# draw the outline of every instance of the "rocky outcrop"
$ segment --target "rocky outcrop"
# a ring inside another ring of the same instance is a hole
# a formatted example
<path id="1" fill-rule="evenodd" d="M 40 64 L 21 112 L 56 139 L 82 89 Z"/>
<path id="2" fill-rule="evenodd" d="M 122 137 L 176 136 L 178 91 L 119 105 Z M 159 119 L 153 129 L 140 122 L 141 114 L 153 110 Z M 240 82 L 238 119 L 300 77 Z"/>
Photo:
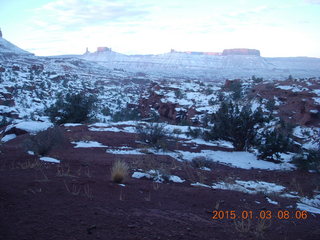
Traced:
<path id="1" fill-rule="evenodd" d="M 160 120 L 168 122 L 174 124 L 178 124 L 185 121 L 195 124 L 199 123 L 193 118 L 197 115 L 201 113 L 197 111 L 193 107 L 185 108 L 176 103 L 168 102 L 163 100 L 167 97 L 159 94 L 155 92 L 161 89 L 170 90 L 168 89 L 175 90 L 177 88 L 163 87 L 163 89 L 160 85 L 156 84 L 150 90 L 148 97 L 141 98 L 139 102 L 139 109 L 140 113 L 143 118 L 149 118 L 152 114 L 153 110 L 157 112 Z"/>
<path id="2" fill-rule="evenodd" d="M 311 126 L 320 127 L 320 120 L 319 116 L 320 110 L 320 105 L 317 105 L 313 99 L 318 96 L 316 94 L 307 89 L 307 85 L 303 85 L 302 87 L 305 87 L 306 91 L 293 91 L 289 89 L 288 90 L 279 88 L 270 83 L 264 83 L 256 85 L 251 91 L 251 97 L 258 96 L 263 99 L 269 99 L 267 100 L 277 99 L 281 102 L 280 105 L 275 107 L 277 113 L 276 115 L 280 117 L 285 121 L 296 125 Z M 295 86 L 296 82 L 293 80 L 289 80 L 285 81 L 282 81 L 280 86 Z M 315 89 L 318 89 L 319 85 L 316 82 Z"/>
<path id="3" fill-rule="evenodd" d="M 247 55 L 260 56 L 260 51 L 255 49 L 238 48 L 234 49 L 227 49 L 223 50 L 222 56 L 223 54 L 223 56 L 234 55 Z"/>

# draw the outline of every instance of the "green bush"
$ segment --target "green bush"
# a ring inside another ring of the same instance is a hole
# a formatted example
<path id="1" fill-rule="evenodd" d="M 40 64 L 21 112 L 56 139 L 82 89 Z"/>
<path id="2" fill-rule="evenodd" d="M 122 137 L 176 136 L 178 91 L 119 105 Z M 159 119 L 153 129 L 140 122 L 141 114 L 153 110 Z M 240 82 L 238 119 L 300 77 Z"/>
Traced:
<path id="1" fill-rule="evenodd" d="M 121 121 L 135 120 L 139 120 L 141 117 L 140 118 L 140 113 L 137 107 L 131 107 L 127 106 L 126 108 L 119 110 L 121 111 L 115 112 L 112 116 L 112 120 L 116 122 Z"/>
<path id="2" fill-rule="evenodd" d="M 280 161 L 281 159 L 280 153 L 285 153 L 292 150 L 293 149 L 293 145 L 292 140 L 290 140 L 289 136 L 282 133 L 278 130 L 274 130 L 271 132 L 267 132 L 263 134 L 261 139 L 260 144 L 258 147 L 259 155 L 258 153 L 258 158 L 270 161 Z"/>
<path id="3" fill-rule="evenodd" d="M 158 149 L 163 148 L 161 149 L 166 149 L 168 145 L 167 141 L 169 137 L 169 133 L 168 132 L 165 128 L 165 124 L 157 123 L 149 123 L 143 126 L 141 125 L 135 128 L 141 140 L 146 143 Z"/>
<path id="4" fill-rule="evenodd" d="M 69 123 L 78 123 L 89 122 L 93 117 L 92 113 L 95 106 L 96 98 L 92 95 L 88 96 L 82 93 L 74 94 L 68 93 L 64 98 L 60 94 L 56 103 L 47 109 L 46 108 L 46 112 L 49 116 L 51 121 L 58 124 Z"/>
<path id="5" fill-rule="evenodd" d="M 292 162 L 296 165 L 298 169 L 306 171 L 311 170 L 315 171 L 318 173 L 320 173 L 320 151 L 318 150 L 312 149 L 314 150 L 307 150 L 302 153 L 297 154 L 293 157 Z"/>
<path id="6" fill-rule="evenodd" d="M 213 162 L 206 158 L 207 157 L 199 156 L 201 157 L 196 157 L 192 159 L 191 164 L 193 167 L 198 168 L 212 168 L 213 166 Z"/>
<path id="7" fill-rule="evenodd" d="M 197 138 L 202 135 L 202 130 L 199 128 L 192 129 L 189 125 L 188 130 L 186 133 L 186 134 L 189 138 L 190 135 L 192 138 Z"/>
<path id="8" fill-rule="evenodd" d="M 240 111 L 239 105 L 231 102 L 222 102 L 219 110 L 211 116 L 211 122 L 214 124 L 210 131 L 204 131 L 204 140 L 216 140 L 220 139 L 232 142 L 236 149 L 237 150 L 243 150 L 255 144 L 256 143 L 257 125 L 262 125 L 266 120 L 263 115 L 262 110 L 259 106 L 255 112 L 252 112 L 250 106 L 243 106 Z"/>

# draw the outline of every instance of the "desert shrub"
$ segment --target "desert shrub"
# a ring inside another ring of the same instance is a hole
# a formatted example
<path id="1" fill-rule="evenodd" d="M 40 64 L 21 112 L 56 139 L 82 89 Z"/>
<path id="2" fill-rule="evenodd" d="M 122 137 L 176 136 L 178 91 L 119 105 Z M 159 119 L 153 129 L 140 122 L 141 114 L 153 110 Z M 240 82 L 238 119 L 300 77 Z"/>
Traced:
<path id="1" fill-rule="evenodd" d="M 105 116 L 110 116 L 111 114 L 111 112 L 109 108 L 108 107 L 104 107 L 101 111 L 101 113 Z"/>
<path id="2" fill-rule="evenodd" d="M 198 138 L 200 135 L 201 137 L 202 131 L 200 128 L 196 128 L 192 129 L 189 125 L 188 130 L 186 133 L 186 134 L 189 138 L 190 135 L 192 138 Z"/>
<path id="3" fill-rule="evenodd" d="M 51 121 L 58 124 L 69 123 L 78 123 L 89 122 L 93 117 L 92 113 L 95 106 L 96 98 L 92 95 L 86 95 L 82 93 L 74 94 L 68 93 L 65 97 L 59 96 L 55 104 L 48 108 L 44 111 L 49 115 Z"/>
<path id="4" fill-rule="evenodd" d="M 233 81 L 230 85 L 229 89 L 232 91 L 232 96 L 235 101 L 239 100 L 242 96 L 242 83 L 239 81 Z"/>
<path id="5" fill-rule="evenodd" d="M 205 95 L 209 95 L 213 94 L 213 89 L 209 87 L 205 89 L 204 92 Z"/>
<path id="6" fill-rule="evenodd" d="M 173 130 L 173 134 L 177 134 L 176 135 L 182 134 L 182 133 L 181 129 L 177 128 L 176 128 L 174 129 Z"/>
<path id="7" fill-rule="evenodd" d="M 262 76 L 261 78 L 257 77 L 256 78 L 254 74 L 252 77 L 252 79 L 255 83 L 259 83 L 263 81 L 263 80 Z"/>
<path id="8" fill-rule="evenodd" d="M 2 118 L 0 122 L 0 128 L 8 125 L 13 121 L 8 120 L 6 116 L 2 116 Z"/>
<path id="9" fill-rule="evenodd" d="M 258 157 L 261 159 L 272 161 L 280 161 L 281 157 L 280 153 L 285 153 L 293 149 L 293 145 L 292 141 L 289 137 L 288 135 L 284 134 L 277 130 L 273 130 L 273 131 L 262 134 L 262 140 L 261 140 L 259 145 L 258 146 L 258 150 L 259 152 Z"/>
<path id="10" fill-rule="evenodd" d="M 304 152 L 296 154 L 293 158 L 292 161 L 297 167 L 298 169 L 306 171 L 311 170 L 315 171 L 319 173 L 320 173 L 320 151 L 315 149 L 311 149 L 313 150 L 305 150 Z"/>
<path id="11" fill-rule="evenodd" d="M 167 141 L 169 137 L 169 133 L 168 132 L 165 128 L 165 124 L 157 123 L 149 123 L 141 127 L 141 125 L 135 128 L 141 140 L 146 143 L 158 149 L 163 148 L 161 149 L 166 149 L 167 147 Z"/>
<path id="12" fill-rule="evenodd" d="M 184 95 L 181 91 L 182 90 L 178 89 L 174 91 L 175 96 L 177 99 L 181 99 L 185 96 Z"/>
<path id="13" fill-rule="evenodd" d="M 125 181 L 128 176 L 129 171 L 129 167 L 128 164 L 123 161 L 119 160 L 118 160 L 116 161 L 115 161 L 111 169 L 111 180 L 116 183 L 121 183 Z"/>
<path id="14" fill-rule="evenodd" d="M 126 106 L 126 108 L 122 109 L 119 111 L 115 112 L 112 116 L 112 120 L 116 122 L 121 121 L 134 120 L 138 120 L 142 117 L 140 117 L 140 113 L 137 107 L 130 106 Z"/>
<path id="15" fill-rule="evenodd" d="M 212 168 L 212 164 L 213 165 L 212 161 L 208 160 L 206 157 L 200 156 L 201 157 L 196 157 L 192 159 L 191 164 L 192 166 L 196 168 L 200 168 L 200 169 L 205 167 L 208 168 Z"/>
<path id="16" fill-rule="evenodd" d="M 237 150 L 244 150 L 247 148 L 256 144 L 256 140 L 257 130 L 258 126 L 263 124 L 266 120 L 263 115 L 261 107 L 259 107 L 252 113 L 250 106 L 243 106 L 240 111 L 239 105 L 231 102 L 222 102 L 219 110 L 215 113 L 211 115 L 211 122 L 214 124 L 209 131 L 205 131 L 203 134 L 204 140 L 216 140 L 220 139 L 232 142 L 236 149 Z"/>
<path id="17" fill-rule="evenodd" d="M 65 139 L 63 134 L 59 127 L 54 127 L 38 133 L 35 135 L 30 135 L 30 136 L 24 143 L 26 150 L 30 150 L 32 151 L 36 154 L 42 156 L 46 155 L 52 149 L 59 146 L 64 144 L 65 143 Z"/>
<path id="18" fill-rule="evenodd" d="M 275 108 L 275 100 L 273 99 L 269 100 L 268 101 L 266 104 L 266 109 L 270 111 L 271 113 Z"/>

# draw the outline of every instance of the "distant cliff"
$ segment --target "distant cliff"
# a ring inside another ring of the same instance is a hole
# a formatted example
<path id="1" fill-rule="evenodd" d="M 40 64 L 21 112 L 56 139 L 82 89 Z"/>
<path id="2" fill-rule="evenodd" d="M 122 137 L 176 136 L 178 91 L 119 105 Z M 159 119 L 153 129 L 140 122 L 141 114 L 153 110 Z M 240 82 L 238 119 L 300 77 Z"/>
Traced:
<path id="1" fill-rule="evenodd" d="M 260 56 L 260 51 L 255 49 L 238 48 L 236 49 L 227 49 L 223 50 L 222 56 L 223 54 L 223 56 L 234 55 L 249 55 Z"/>

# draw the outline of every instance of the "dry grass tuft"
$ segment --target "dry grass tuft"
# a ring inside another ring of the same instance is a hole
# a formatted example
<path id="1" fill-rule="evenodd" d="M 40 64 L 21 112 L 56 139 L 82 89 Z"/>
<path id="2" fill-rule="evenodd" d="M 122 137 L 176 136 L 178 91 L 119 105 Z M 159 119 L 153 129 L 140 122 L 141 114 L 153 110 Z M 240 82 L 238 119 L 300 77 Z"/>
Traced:
<path id="1" fill-rule="evenodd" d="M 115 161 L 111 169 L 111 178 L 113 182 L 117 183 L 121 183 L 125 181 L 128 176 L 129 168 L 128 164 L 120 160 L 116 160 L 118 161 Z"/>

